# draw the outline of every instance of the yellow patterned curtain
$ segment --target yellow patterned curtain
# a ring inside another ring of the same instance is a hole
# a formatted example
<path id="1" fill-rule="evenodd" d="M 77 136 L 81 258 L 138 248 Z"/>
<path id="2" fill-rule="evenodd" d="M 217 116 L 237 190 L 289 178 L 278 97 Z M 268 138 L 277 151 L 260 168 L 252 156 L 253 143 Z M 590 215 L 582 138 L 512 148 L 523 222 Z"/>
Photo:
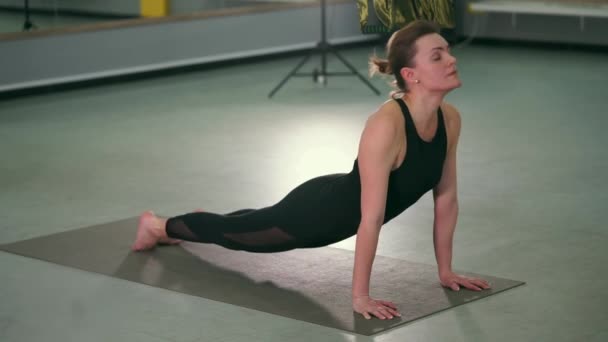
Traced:
<path id="1" fill-rule="evenodd" d="M 363 32 L 370 31 L 379 32 L 378 28 L 387 31 L 394 31 L 417 19 L 422 19 L 436 22 L 442 27 L 453 28 L 455 24 L 453 0 L 357 0 L 357 4 L 360 17 L 360 24 Z"/>

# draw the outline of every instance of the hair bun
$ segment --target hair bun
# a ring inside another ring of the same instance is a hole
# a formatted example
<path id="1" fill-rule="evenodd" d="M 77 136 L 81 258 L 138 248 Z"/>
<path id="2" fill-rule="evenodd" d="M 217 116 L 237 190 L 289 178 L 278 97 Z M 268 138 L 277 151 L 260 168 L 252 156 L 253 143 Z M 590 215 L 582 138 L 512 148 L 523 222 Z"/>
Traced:
<path id="1" fill-rule="evenodd" d="M 373 75 L 377 73 L 388 75 L 390 75 L 394 72 L 392 72 L 390 64 L 388 60 L 379 58 L 375 56 L 370 58 L 370 74 Z"/>

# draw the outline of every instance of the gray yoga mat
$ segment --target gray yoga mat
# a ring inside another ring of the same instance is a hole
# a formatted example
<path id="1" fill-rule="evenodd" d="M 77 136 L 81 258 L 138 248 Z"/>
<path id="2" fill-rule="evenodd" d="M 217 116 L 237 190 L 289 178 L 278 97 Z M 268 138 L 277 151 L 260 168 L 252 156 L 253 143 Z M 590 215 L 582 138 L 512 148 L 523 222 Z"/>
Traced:
<path id="1" fill-rule="evenodd" d="M 130 252 L 130 246 L 137 230 L 137 217 L 123 220 L 26 240 L 0 246 L 0 250 L 88 271 L 265 312 L 281 316 L 369 336 L 426 316 L 524 284 L 523 282 L 464 272 L 464 274 L 481 276 L 491 282 L 493 289 L 480 292 L 464 290 L 454 292 L 443 288 L 438 284 L 436 266 L 410 262 L 378 255 L 374 262 L 372 278 L 372 296 L 395 302 L 403 317 L 390 320 L 366 319 L 352 310 L 350 295 L 354 252 L 329 247 L 296 250 L 271 254 L 258 254 L 230 250 L 207 244 L 183 243 L 177 246 L 165 246 L 143 252 Z"/>

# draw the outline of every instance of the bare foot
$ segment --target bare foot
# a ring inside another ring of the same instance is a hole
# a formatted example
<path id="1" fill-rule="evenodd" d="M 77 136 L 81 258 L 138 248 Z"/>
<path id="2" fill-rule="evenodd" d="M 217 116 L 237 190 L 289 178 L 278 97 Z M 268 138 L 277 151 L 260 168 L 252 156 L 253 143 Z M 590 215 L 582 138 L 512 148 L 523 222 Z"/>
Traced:
<path id="1" fill-rule="evenodd" d="M 158 243 L 163 244 L 175 244 L 182 241 L 175 239 L 167 238 L 164 228 L 165 221 L 155 216 L 155 214 L 151 211 L 146 211 L 140 216 L 136 239 L 132 246 L 132 250 L 136 251 L 140 251 L 154 248 Z"/>

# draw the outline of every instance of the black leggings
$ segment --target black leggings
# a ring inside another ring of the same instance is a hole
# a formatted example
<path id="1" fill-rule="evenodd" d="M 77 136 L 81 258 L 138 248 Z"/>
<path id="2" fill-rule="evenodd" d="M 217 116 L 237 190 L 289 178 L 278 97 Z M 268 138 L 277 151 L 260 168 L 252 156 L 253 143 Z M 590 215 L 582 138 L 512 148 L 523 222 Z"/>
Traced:
<path id="1" fill-rule="evenodd" d="M 192 213 L 169 219 L 166 225 L 167 235 L 172 238 L 204 243 L 213 243 L 230 249 L 254 252 L 277 252 L 289 250 L 294 248 L 294 237 L 290 235 L 278 227 L 276 209 L 272 207 L 260 209 L 244 209 L 226 214 L 221 214 L 200 212 Z"/>
<path id="2" fill-rule="evenodd" d="M 202 212 L 191 213 L 167 219 L 166 232 L 169 237 L 196 242 L 216 244 L 231 249 L 262 253 L 280 252 L 298 248 L 310 248 L 323 246 L 340 241 L 355 234 L 360 220 L 359 195 L 359 180 L 347 174 L 337 174 L 318 177 L 301 184 L 275 205 L 259 209 L 244 209 L 225 214 Z"/>

